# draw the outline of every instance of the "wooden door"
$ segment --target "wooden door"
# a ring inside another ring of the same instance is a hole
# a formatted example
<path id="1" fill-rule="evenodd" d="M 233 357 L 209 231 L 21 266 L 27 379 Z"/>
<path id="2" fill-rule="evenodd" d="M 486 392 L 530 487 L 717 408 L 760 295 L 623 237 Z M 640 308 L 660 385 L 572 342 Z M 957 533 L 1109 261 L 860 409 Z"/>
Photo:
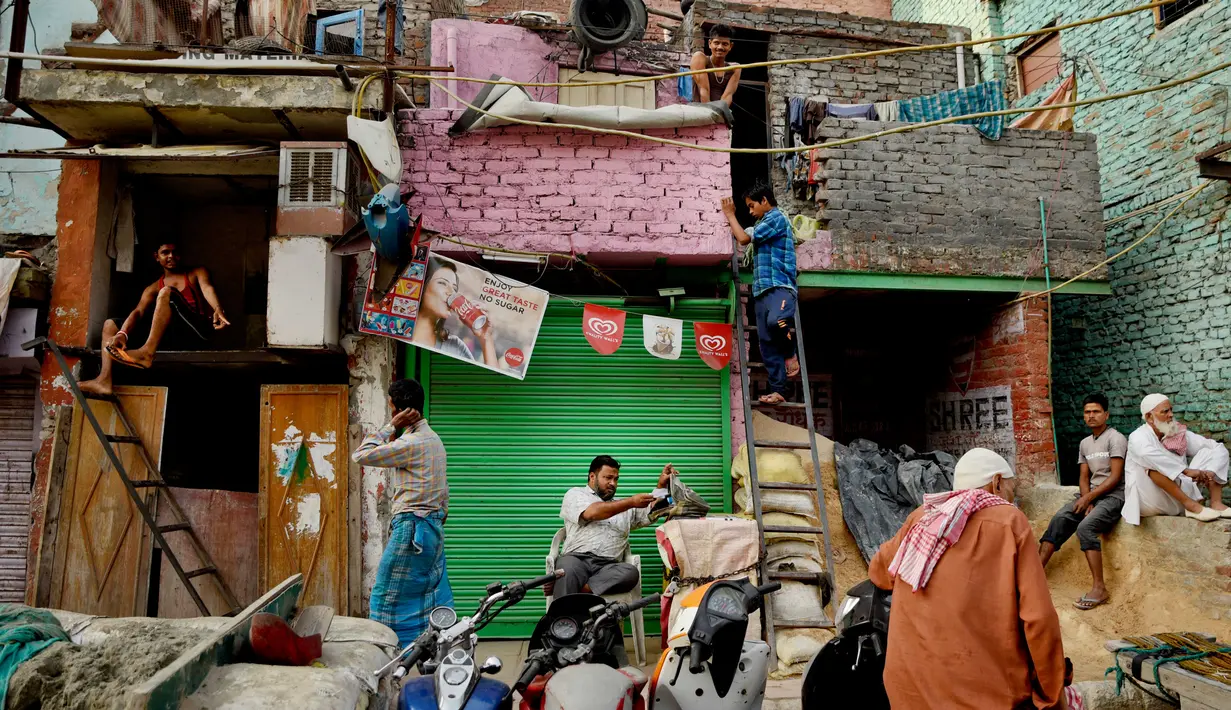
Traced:
<path id="1" fill-rule="evenodd" d="M 348 387 L 341 385 L 267 385 L 262 387 L 258 565 L 260 589 L 264 590 L 298 572 L 304 575 L 304 595 L 300 605 L 330 605 L 342 616 L 348 613 L 348 580 L 347 510 L 349 454 L 347 444 Z"/>
<path id="2" fill-rule="evenodd" d="M 70 611 L 118 617 L 147 614 L 152 536 L 81 408 L 74 409 L 60 510 L 65 511 L 58 535 L 52 584 L 51 607 Z M 165 387 L 116 387 L 116 395 L 155 463 L 160 461 L 167 392 Z M 131 480 L 144 480 L 151 477 L 137 446 L 115 443 L 115 448 Z M 89 405 L 107 434 L 126 434 L 113 404 L 90 399 Z"/>

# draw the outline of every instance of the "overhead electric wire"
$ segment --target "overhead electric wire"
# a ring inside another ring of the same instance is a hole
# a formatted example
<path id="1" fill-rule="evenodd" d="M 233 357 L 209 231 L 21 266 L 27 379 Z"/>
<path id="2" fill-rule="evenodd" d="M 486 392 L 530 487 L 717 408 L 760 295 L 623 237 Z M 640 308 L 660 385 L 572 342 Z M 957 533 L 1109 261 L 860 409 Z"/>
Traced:
<path id="1" fill-rule="evenodd" d="M 1046 106 L 1036 106 L 972 113 L 931 121 L 909 124 L 853 137 L 835 140 L 824 143 L 786 148 L 730 148 L 707 146 L 617 129 L 599 128 L 574 124 L 525 120 L 496 114 L 469 103 L 447 89 L 439 78 L 431 77 L 427 80 L 462 105 L 479 113 L 500 120 L 522 125 L 559 129 L 564 128 L 620 136 L 708 152 L 761 154 L 802 153 L 817 149 L 827 149 L 921 129 L 987 117 L 1004 116 L 1072 108 L 1122 99 L 1168 89 L 1196 81 L 1206 76 L 1231 67 L 1231 60 L 1191 75 L 1152 86 L 1123 92 Z"/>
<path id="2" fill-rule="evenodd" d="M 898 54 L 943 50 L 997 43 L 1007 40 L 1045 35 L 1150 10 L 1169 4 L 1174 0 L 1159 0 L 1150 3 L 1103 15 L 1045 28 L 1006 35 L 946 43 L 884 49 L 818 57 L 807 57 L 747 63 L 738 66 L 743 69 L 800 64 L 824 63 L 876 57 Z M 34 55 L 24 53 L 0 52 L 0 58 L 26 59 L 112 66 L 165 66 L 168 64 L 151 64 L 149 60 L 134 60 Z M 681 77 L 729 71 L 731 67 L 725 66 L 656 75 L 641 76 L 587 83 L 592 86 L 602 86 L 665 80 Z M 558 87 L 575 85 L 569 82 L 521 82 L 504 79 L 500 80 L 450 76 L 449 80 L 486 84 L 531 87 Z M 427 80 L 439 78 L 437 74 L 425 74 L 370 64 L 342 64 L 349 69 L 383 72 L 387 70 L 404 77 Z M 175 62 L 174 66 L 186 68 L 209 68 L 209 63 Z M 338 62 L 331 62 L 325 66 L 332 68 Z"/>

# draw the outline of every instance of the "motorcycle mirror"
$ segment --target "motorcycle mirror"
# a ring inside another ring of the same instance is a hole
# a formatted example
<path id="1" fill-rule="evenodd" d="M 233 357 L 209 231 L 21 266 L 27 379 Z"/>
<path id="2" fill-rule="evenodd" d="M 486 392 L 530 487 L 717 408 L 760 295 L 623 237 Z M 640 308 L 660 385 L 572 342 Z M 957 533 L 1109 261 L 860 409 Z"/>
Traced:
<path id="1" fill-rule="evenodd" d="M 480 668 L 481 674 L 495 675 L 500 673 L 503 668 L 503 663 L 498 657 L 492 656 L 484 660 Z"/>

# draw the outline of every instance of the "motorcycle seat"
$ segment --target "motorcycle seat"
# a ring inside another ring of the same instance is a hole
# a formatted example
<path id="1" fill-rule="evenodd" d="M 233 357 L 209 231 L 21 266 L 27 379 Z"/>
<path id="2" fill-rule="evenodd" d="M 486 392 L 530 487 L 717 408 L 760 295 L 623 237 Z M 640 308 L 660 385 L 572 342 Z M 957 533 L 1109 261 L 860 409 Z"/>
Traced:
<path id="1" fill-rule="evenodd" d="M 617 670 L 632 681 L 634 685 L 634 693 L 639 695 L 648 683 L 648 676 L 638 668 L 634 666 L 625 666 Z"/>

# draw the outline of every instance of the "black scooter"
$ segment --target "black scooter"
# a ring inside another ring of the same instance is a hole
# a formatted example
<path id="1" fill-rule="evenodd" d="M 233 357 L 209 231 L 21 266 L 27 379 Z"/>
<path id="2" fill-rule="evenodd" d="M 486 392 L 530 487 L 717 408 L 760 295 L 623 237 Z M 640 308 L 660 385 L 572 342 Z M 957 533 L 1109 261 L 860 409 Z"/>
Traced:
<path id="1" fill-rule="evenodd" d="M 868 579 L 849 590 L 838 608 L 836 628 L 837 636 L 829 641 L 810 662 L 804 675 L 801 700 L 803 710 L 822 710 L 826 708 L 859 708 L 863 710 L 889 710 L 890 706 L 883 682 L 892 593 L 878 588 Z"/>

